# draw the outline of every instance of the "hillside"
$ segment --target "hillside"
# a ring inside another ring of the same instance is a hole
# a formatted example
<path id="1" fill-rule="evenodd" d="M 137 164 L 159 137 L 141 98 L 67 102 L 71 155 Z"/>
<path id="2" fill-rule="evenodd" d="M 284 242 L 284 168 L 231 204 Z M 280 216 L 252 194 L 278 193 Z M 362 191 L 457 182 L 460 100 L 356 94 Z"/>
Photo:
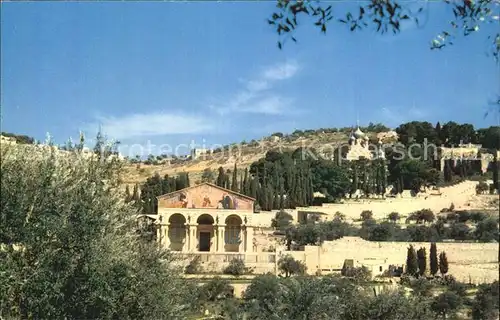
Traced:
<path id="1" fill-rule="evenodd" d="M 190 176 L 190 180 L 194 182 L 201 180 L 201 175 L 204 169 L 209 168 L 216 171 L 221 166 L 225 169 L 232 169 L 235 164 L 240 168 L 246 168 L 252 163 L 264 157 L 266 152 L 271 150 L 280 151 L 292 151 L 302 147 L 313 148 L 327 156 L 332 154 L 334 145 L 342 143 L 347 143 L 350 131 L 346 130 L 339 132 L 311 131 L 313 132 L 303 132 L 301 136 L 294 134 L 285 136 L 275 135 L 247 143 L 234 144 L 218 150 L 211 154 L 202 155 L 199 159 L 192 160 L 188 159 L 177 163 L 150 164 L 138 163 L 126 165 L 123 180 L 124 184 L 132 184 L 141 183 L 156 173 L 162 176 L 167 175 L 175 175 L 181 172 L 188 172 Z M 391 134 L 387 132 L 378 133 L 374 132 L 365 132 L 372 139 L 382 138 L 385 143 L 391 140 Z"/>

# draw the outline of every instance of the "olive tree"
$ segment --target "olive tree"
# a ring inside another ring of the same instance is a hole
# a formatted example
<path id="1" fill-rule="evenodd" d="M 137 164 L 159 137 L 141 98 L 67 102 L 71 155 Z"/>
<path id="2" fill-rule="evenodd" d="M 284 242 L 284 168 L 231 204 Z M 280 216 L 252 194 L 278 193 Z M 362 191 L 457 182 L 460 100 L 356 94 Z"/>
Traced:
<path id="1" fill-rule="evenodd" d="M 119 188 L 121 163 L 108 157 L 107 148 L 102 143 L 94 155 L 83 154 L 83 137 L 80 144 L 63 153 L 49 146 L 37 147 L 31 145 L 19 146 L 2 146 L 0 179 L 1 183 L 0 264 L 0 317 L 32 319 L 148 319 L 157 318 L 184 319 L 192 307 L 189 289 L 178 276 L 178 271 L 173 267 L 171 255 L 161 250 L 153 243 L 143 241 L 136 233 L 136 209 L 130 204 L 125 203 L 122 192 Z"/>

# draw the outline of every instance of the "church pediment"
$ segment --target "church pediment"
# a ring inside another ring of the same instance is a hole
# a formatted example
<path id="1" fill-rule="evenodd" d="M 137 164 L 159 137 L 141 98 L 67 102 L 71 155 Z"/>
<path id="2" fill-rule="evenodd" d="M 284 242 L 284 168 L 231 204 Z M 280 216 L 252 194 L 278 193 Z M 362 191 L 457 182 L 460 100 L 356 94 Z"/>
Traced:
<path id="1" fill-rule="evenodd" d="M 208 183 L 204 183 L 199 185 L 193 186 L 157 197 L 159 208 L 178 208 L 201 209 L 225 209 L 252 210 L 252 212 L 255 199 L 221 187 Z"/>

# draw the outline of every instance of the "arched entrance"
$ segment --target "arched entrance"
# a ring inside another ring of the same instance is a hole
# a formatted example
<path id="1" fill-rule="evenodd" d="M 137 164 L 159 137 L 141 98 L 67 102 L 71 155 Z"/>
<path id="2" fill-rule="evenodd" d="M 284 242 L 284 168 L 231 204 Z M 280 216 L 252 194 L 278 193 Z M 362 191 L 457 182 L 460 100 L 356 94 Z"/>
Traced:
<path id="1" fill-rule="evenodd" d="M 212 247 L 212 241 L 214 234 L 214 227 L 213 229 L 214 220 L 212 216 L 208 214 L 202 214 L 197 220 L 198 226 L 198 230 L 197 234 L 198 240 L 198 251 L 210 252 Z"/>
<path id="2" fill-rule="evenodd" d="M 225 252 L 240 252 L 240 244 L 242 241 L 242 220 L 239 216 L 235 215 L 231 215 L 226 218 L 225 223 L 226 224 L 225 231 Z"/>
<path id="3" fill-rule="evenodd" d="M 175 213 L 169 219 L 168 223 L 169 221 L 168 235 L 170 242 L 169 249 L 173 251 L 182 251 L 184 244 L 186 240 L 186 224 L 185 226 L 186 221 L 185 217 L 181 214 Z"/>

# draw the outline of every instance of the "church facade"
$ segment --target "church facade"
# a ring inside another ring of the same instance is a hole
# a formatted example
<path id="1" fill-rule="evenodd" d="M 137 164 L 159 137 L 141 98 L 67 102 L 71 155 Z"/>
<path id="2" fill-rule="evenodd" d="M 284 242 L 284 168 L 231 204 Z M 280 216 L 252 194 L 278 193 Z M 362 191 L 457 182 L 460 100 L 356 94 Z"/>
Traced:
<path id="1" fill-rule="evenodd" d="M 376 148 L 370 149 L 369 137 L 364 133 L 361 130 L 358 125 L 357 129 L 352 131 L 349 137 L 349 145 L 348 150 L 345 156 L 345 160 L 350 161 L 355 161 L 364 158 L 369 160 L 373 160 L 379 158 L 385 158 L 384 151 L 382 147 L 382 141 L 379 139 L 377 146 L 372 146 Z"/>
<path id="2" fill-rule="evenodd" d="M 254 212 L 254 203 L 255 199 L 209 183 L 204 183 L 157 197 L 158 203 L 158 215 L 155 221 L 158 225 L 157 234 L 157 241 L 166 249 L 179 252 L 210 252 L 217 253 L 234 252 L 245 253 L 254 251 L 252 216 Z"/>

